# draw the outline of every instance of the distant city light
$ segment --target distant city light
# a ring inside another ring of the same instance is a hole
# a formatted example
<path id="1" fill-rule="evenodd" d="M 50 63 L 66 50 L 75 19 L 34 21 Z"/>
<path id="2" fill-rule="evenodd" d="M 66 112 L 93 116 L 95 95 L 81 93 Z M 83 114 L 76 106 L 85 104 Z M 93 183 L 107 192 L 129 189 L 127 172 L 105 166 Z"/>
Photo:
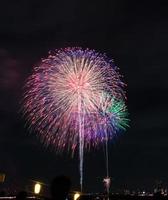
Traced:
<path id="1" fill-rule="evenodd" d="M 5 176 L 7 176 L 3 173 L 0 173 L 0 183 L 3 183 L 5 180 Z"/>

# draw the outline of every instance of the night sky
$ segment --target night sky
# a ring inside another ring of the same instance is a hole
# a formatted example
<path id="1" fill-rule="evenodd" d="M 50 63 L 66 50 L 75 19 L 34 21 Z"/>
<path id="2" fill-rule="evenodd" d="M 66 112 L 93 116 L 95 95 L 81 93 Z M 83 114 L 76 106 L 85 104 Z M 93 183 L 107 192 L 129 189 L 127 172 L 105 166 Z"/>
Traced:
<path id="1" fill-rule="evenodd" d="M 164 185 L 168 185 L 168 130 L 167 126 L 168 120 L 167 116 L 168 110 L 168 80 L 167 76 L 168 72 L 167 56 L 168 48 L 168 6 L 162 1 L 144 1 L 135 1 L 113 0 L 109 1 L 87 0 L 73 0 L 69 1 L 63 0 L 59 1 L 55 0 L 46 1 L 36 0 L 22 0 L 14 1 L 7 0 L 0 2 L 0 119 L 0 171 L 6 172 L 6 185 L 13 187 L 19 187 L 22 183 L 26 184 L 29 180 L 40 180 L 48 184 L 55 175 L 64 174 L 70 176 L 73 183 L 73 188 L 79 189 L 79 182 L 78 159 L 77 155 L 72 159 L 68 152 L 62 155 L 58 155 L 49 148 L 45 149 L 36 136 L 30 133 L 25 126 L 25 121 L 20 110 L 20 104 L 23 92 L 23 87 L 25 80 L 31 73 L 33 67 L 40 61 L 41 57 L 46 57 L 49 50 L 70 46 L 79 46 L 86 48 L 94 49 L 102 53 L 106 53 L 108 57 L 114 58 L 116 65 L 120 67 L 120 73 L 124 76 L 123 81 L 127 83 L 127 103 L 129 112 L 130 124 L 130 128 L 124 133 L 119 134 L 117 138 L 110 143 L 109 151 L 110 157 L 110 175 L 112 178 L 112 189 L 118 189 L 126 187 L 131 189 L 142 188 L 152 189 L 157 180 L 162 180 Z M 84 170 L 84 191 L 103 191 L 103 185 L 102 181 L 105 176 L 105 159 L 103 150 L 100 146 L 100 149 L 85 153 Z"/>

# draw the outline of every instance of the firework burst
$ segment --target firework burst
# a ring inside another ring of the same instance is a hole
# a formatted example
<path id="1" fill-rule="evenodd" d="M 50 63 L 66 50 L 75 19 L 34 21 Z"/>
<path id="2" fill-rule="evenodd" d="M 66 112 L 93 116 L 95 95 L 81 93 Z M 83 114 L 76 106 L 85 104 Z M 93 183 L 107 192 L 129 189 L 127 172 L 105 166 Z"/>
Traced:
<path id="1" fill-rule="evenodd" d="M 112 60 L 110 60 L 103 54 L 98 53 L 93 50 L 77 48 L 67 48 L 65 49 L 57 50 L 49 54 L 48 58 L 42 60 L 40 65 L 34 68 L 33 74 L 28 78 L 24 98 L 23 111 L 31 128 L 37 131 L 42 141 L 46 145 L 52 145 L 57 151 L 61 151 L 66 148 L 74 152 L 79 143 L 80 157 L 83 157 L 83 149 L 88 147 L 95 146 L 114 136 L 119 129 L 124 129 L 127 125 L 127 110 L 124 102 L 125 100 L 125 94 L 123 90 L 124 84 L 121 80 L 119 73 Z M 82 166 L 83 161 L 79 164 Z"/>

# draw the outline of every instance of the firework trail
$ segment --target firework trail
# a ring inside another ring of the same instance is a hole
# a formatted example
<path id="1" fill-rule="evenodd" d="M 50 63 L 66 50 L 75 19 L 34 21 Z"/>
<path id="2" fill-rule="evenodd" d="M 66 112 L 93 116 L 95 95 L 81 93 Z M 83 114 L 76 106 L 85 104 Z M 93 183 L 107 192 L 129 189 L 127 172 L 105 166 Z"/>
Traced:
<path id="1" fill-rule="evenodd" d="M 95 147 L 99 144 L 112 138 L 121 129 L 125 129 L 127 126 L 127 110 L 125 104 L 125 94 L 123 90 L 124 84 L 121 80 L 117 69 L 112 60 L 107 59 L 105 55 L 89 49 L 84 50 L 80 48 L 68 48 L 57 50 L 49 54 L 48 58 L 42 60 L 39 66 L 36 66 L 32 75 L 28 78 L 25 89 L 23 108 L 23 111 L 31 130 L 35 130 L 40 137 L 42 142 L 46 145 L 52 145 L 56 151 L 70 150 L 73 154 L 79 144 L 80 170 L 80 184 L 82 189 L 83 175 L 83 154 L 84 148 L 90 149 L 90 147 Z"/>

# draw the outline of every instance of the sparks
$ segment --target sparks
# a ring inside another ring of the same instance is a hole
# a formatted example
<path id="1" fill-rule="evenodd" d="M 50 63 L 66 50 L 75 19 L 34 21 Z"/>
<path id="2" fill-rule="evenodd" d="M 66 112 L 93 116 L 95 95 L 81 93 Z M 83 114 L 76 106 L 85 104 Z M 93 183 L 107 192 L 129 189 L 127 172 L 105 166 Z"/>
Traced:
<path id="1" fill-rule="evenodd" d="M 128 126 L 127 113 L 125 102 L 125 93 L 123 89 L 125 84 L 121 81 L 121 77 L 113 61 L 108 59 L 104 54 L 100 54 L 93 50 L 78 48 L 65 48 L 67 49 L 56 50 L 49 54 L 48 58 L 42 60 L 40 65 L 35 67 L 33 73 L 27 80 L 23 103 L 23 111 L 29 125 L 30 125 L 30 129 L 35 130 L 40 137 L 42 142 L 47 146 L 52 145 L 55 150 L 59 152 L 65 149 L 74 152 L 79 144 L 79 153 L 82 160 L 80 163 L 80 168 L 82 171 L 83 161 L 83 152 L 84 148 L 96 147 L 107 139 L 112 139 L 120 129 L 124 129 Z"/>

